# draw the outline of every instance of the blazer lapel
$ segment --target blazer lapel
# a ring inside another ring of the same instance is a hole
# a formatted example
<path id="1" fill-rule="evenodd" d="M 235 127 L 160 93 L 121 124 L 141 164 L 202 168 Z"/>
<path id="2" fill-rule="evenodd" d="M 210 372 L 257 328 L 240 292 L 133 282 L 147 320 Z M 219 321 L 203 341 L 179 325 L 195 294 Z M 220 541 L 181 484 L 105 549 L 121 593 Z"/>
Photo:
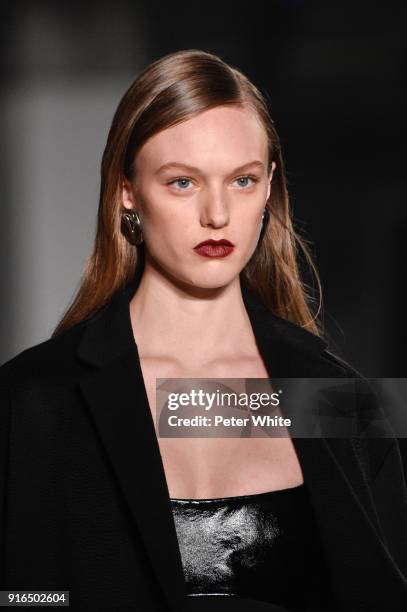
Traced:
<path id="1" fill-rule="evenodd" d="M 355 441 L 349 438 L 293 438 L 291 438 L 299 459 L 321 536 L 322 545 L 331 570 L 332 584 L 338 601 L 342 603 L 339 610 L 345 612 L 362 609 L 383 610 L 390 601 L 400 602 L 393 610 L 404 609 L 407 593 L 407 582 L 396 565 L 387 548 L 368 484 L 355 448 Z M 242 293 L 259 348 L 271 378 L 336 378 L 341 375 L 341 370 L 322 357 L 327 344 L 324 340 L 289 322 L 276 317 L 263 307 L 254 296 L 242 287 Z M 382 439 L 383 458 L 393 441 Z M 343 369 L 342 377 L 348 376 Z"/>
<path id="2" fill-rule="evenodd" d="M 171 609 L 178 612 L 185 606 L 186 590 L 179 547 L 172 514 L 164 469 L 146 392 L 138 353 L 131 326 L 129 302 L 140 281 L 136 279 L 119 292 L 87 324 L 77 351 L 77 357 L 93 367 L 80 381 L 80 387 L 89 407 L 96 427 L 146 550 Z M 325 553 L 331 568 L 334 587 L 340 602 L 343 592 L 349 592 L 341 610 L 348 610 L 351 596 L 357 604 L 360 596 L 371 598 L 372 609 L 383 596 L 381 590 L 383 575 L 388 579 L 387 587 L 405 595 L 405 584 L 382 540 L 380 526 L 360 464 L 350 440 L 305 439 L 293 438 L 293 443 L 300 460 L 322 538 Z M 272 315 L 242 286 L 243 298 L 261 354 L 271 378 L 338 376 L 338 371 L 320 356 L 327 343 L 300 327 Z M 368 561 L 369 572 L 364 573 L 361 567 Z"/>
<path id="3" fill-rule="evenodd" d="M 136 344 L 133 340 L 128 301 L 130 296 L 128 292 L 120 293 L 86 328 L 77 352 L 79 358 L 96 367 L 79 381 L 80 387 L 89 407 L 101 441 L 105 449 L 153 568 L 171 610 L 178 612 L 184 608 L 186 592 L 181 560 L 162 461 L 146 393 Z"/>

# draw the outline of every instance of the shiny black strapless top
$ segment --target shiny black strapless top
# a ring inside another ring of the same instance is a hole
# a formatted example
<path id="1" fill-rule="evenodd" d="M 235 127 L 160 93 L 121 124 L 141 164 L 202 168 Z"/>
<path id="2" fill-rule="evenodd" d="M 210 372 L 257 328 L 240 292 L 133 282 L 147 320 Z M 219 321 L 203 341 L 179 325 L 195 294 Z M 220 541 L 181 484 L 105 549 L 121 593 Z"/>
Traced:
<path id="1" fill-rule="evenodd" d="M 272 603 L 282 606 L 282 610 L 302 610 L 305 602 L 321 605 L 321 610 L 332 610 L 329 583 L 312 511 L 304 484 L 292 488 L 256 494 L 212 499 L 184 499 L 170 498 L 187 587 L 188 597 L 244 597 Z"/>

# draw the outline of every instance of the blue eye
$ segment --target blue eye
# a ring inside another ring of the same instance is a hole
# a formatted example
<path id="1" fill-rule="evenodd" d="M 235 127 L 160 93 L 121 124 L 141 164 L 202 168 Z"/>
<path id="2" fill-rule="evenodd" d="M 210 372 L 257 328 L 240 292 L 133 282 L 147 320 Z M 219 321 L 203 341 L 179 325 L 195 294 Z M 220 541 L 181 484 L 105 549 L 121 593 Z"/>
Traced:
<path id="1" fill-rule="evenodd" d="M 178 177 L 168 182 L 169 185 L 176 185 L 177 190 L 184 190 L 184 191 L 188 190 L 192 182 L 190 178 L 184 177 Z M 243 175 L 245 176 L 238 177 L 235 182 L 239 182 L 239 187 L 245 188 L 250 186 L 258 181 L 257 177 L 249 175 Z"/>
<path id="2" fill-rule="evenodd" d="M 248 175 L 244 175 L 235 180 L 238 181 L 240 182 L 240 186 L 241 187 L 246 187 L 251 186 L 251 183 L 247 183 L 248 180 L 252 181 L 252 183 L 258 182 L 256 181 L 258 180 L 256 177 Z M 247 182 L 243 183 L 239 181 L 245 181 Z"/>
<path id="3" fill-rule="evenodd" d="M 177 183 L 180 190 L 186 190 L 187 185 L 185 184 L 191 183 L 191 180 L 187 178 L 181 177 L 168 182 L 170 183 L 167 183 L 171 185 Z"/>

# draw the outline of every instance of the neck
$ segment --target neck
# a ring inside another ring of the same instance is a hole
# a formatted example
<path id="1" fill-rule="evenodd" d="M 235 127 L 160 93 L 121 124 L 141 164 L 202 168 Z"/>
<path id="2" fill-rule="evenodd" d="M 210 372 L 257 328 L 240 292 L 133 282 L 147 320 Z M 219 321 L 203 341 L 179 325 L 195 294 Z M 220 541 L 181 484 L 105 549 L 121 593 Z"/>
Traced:
<path id="1" fill-rule="evenodd" d="M 170 357 L 183 363 L 188 362 L 196 355 L 202 364 L 216 358 L 253 351 L 255 342 L 247 312 L 243 300 L 239 276 L 226 285 L 218 288 L 195 287 L 168 277 L 146 262 L 142 277 L 136 292 L 130 302 L 130 313 L 135 340 L 141 357 Z"/>

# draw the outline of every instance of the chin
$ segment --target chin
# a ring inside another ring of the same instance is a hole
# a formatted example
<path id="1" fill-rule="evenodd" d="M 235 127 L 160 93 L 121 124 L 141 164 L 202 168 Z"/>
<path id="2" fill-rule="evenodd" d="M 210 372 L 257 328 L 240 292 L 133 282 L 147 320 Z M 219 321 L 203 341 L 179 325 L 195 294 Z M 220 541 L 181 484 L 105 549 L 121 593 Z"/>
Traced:
<path id="1" fill-rule="evenodd" d="M 234 274 L 222 275 L 214 275 L 208 274 L 204 276 L 190 278 L 184 282 L 188 283 L 192 287 L 203 290 L 218 289 L 222 288 L 228 285 L 235 280 L 239 273 L 238 271 Z"/>
<path id="2" fill-rule="evenodd" d="M 226 286 L 235 280 L 239 275 L 241 271 L 241 267 L 234 265 L 232 269 L 227 269 L 224 265 L 222 270 L 219 265 L 217 270 L 207 268 L 205 271 L 202 266 L 188 266 L 176 268 L 174 265 L 170 266 L 165 266 L 161 264 L 160 268 L 168 279 L 185 291 L 189 289 L 200 290 L 204 290 L 218 289 Z"/>

